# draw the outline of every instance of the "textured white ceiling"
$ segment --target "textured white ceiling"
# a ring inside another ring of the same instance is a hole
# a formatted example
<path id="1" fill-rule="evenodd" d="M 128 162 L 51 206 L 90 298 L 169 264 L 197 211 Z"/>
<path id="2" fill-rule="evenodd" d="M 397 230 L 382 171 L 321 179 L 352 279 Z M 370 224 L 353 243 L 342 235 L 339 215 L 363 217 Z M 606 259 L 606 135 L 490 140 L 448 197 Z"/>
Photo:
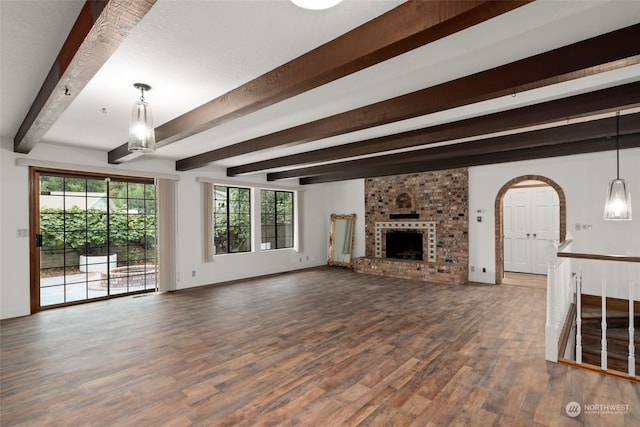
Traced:
<path id="1" fill-rule="evenodd" d="M 402 3 L 398 0 L 346 0 L 333 9 L 318 12 L 300 9 L 287 0 L 231 1 L 159 0 L 137 26 L 132 29 L 122 45 L 88 84 L 45 136 L 42 143 L 87 147 L 106 152 L 126 142 L 130 108 L 139 95 L 132 85 L 140 80 L 154 87 L 145 97 L 152 106 L 156 127 L 338 36 Z M 388 61 L 215 128 L 159 149 L 153 156 L 172 159 L 178 159 L 440 83 L 640 22 L 640 1 L 538 1 L 466 30 Z M 75 19 L 83 1 L 0 1 L 1 63 L 0 88 L 1 136 L 13 138 Z M 218 165 L 229 166 L 388 134 L 578 93 L 640 79 L 640 70 L 637 66 L 559 85 L 328 139 L 307 145 L 268 150 L 222 161 Z"/>
<path id="2" fill-rule="evenodd" d="M 45 141 L 71 145 L 81 143 L 105 150 L 112 149 L 127 141 L 127 129 L 131 105 L 139 95 L 132 86 L 137 81 L 148 83 L 154 88 L 145 96 L 153 109 L 155 125 L 166 122 L 332 39 L 401 3 L 397 1 L 347 2 L 334 10 L 317 12 L 303 10 L 286 1 L 169 1 L 160 0 L 131 32 L 119 49 L 100 70 L 45 137 Z M 100 113 L 101 108 L 107 108 L 107 115 Z"/>
<path id="3" fill-rule="evenodd" d="M 74 22 L 83 4 L 83 1 L 36 1 L 32 2 L 20 1 L 0 0 L 0 136 L 13 138 L 47 75 Z"/>

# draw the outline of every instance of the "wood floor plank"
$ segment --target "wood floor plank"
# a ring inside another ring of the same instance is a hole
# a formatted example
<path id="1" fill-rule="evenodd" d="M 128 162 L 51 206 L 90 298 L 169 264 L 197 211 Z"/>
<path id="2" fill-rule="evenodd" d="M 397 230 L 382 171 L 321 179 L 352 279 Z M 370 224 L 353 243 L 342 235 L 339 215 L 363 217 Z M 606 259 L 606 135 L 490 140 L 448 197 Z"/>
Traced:
<path id="1" fill-rule="evenodd" d="M 523 282 L 495 286 L 479 284 L 452 286 L 356 274 L 347 269 L 326 267 L 237 282 L 229 285 L 197 288 L 139 298 L 124 298 L 40 312 L 32 316 L 0 321 L 0 422 L 1 426 L 84 425 L 131 426 L 384 426 L 503 425 L 507 426 L 640 425 L 640 388 L 638 383 L 544 360 L 545 287 Z M 587 411 L 572 419 L 564 408 L 573 400 L 586 408 L 609 404 L 629 405 L 626 412 Z"/>

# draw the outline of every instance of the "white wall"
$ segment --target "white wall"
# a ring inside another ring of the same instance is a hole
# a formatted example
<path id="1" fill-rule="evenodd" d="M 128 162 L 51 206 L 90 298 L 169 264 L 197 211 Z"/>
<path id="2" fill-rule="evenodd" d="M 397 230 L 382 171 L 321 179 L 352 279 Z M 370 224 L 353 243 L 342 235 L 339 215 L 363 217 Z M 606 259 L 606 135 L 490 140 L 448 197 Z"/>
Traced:
<path id="1" fill-rule="evenodd" d="M 2 139 L 0 150 L 0 318 L 10 318 L 29 314 L 29 238 L 17 238 L 17 230 L 29 228 L 28 189 L 28 167 L 15 165 L 16 158 L 24 158 L 97 167 L 111 167 L 114 171 L 133 170 L 179 175 L 178 189 L 177 248 L 177 270 L 179 277 L 176 288 L 179 289 L 327 264 L 328 255 L 329 215 L 333 212 L 356 212 L 361 219 L 364 207 L 362 189 L 358 199 L 352 199 L 352 193 L 363 186 L 362 181 L 353 181 L 328 185 L 315 185 L 304 187 L 300 195 L 300 228 L 302 242 L 299 252 L 288 249 L 242 254 L 216 255 L 214 262 L 204 263 L 202 250 L 203 218 L 201 184 L 196 183 L 196 177 L 222 178 L 229 182 L 223 170 L 216 171 L 209 168 L 183 173 L 175 171 L 174 162 L 147 156 L 119 166 L 108 165 L 105 152 L 74 149 L 46 144 L 38 144 L 28 156 L 13 152 L 13 142 L 9 139 Z M 364 243 L 356 241 L 356 249 L 364 253 Z M 252 180 L 266 186 L 264 176 Z M 249 182 L 250 178 L 244 177 L 238 181 Z M 296 185 L 298 181 L 288 181 L 288 185 Z"/>
<path id="2" fill-rule="evenodd" d="M 301 216 L 302 244 L 299 252 L 284 250 L 257 253 L 220 255 L 211 263 L 202 262 L 202 206 L 200 185 L 194 180 L 198 176 L 225 178 L 224 171 L 202 170 L 180 173 L 174 171 L 174 162 L 148 157 L 118 166 L 112 166 L 114 170 L 129 169 L 178 174 L 178 250 L 177 269 L 179 276 L 178 289 L 326 264 L 328 251 L 329 217 L 330 213 L 357 213 L 354 256 L 364 256 L 364 180 L 305 186 L 301 196 Z M 543 175 L 555 181 L 564 189 L 567 199 L 567 228 L 575 237 L 574 251 L 580 252 L 640 255 L 640 206 L 637 200 L 634 222 L 603 221 L 602 215 L 606 183 L 615 177 L 615 151 L 470 168 L 470 217 L 475 218 L 476 209 L 484 209 L 483 222 L 470 221 L 470 265 L 476 266 L 475 272 L 470 272 L 470 281 L 495 283 L 494 202 L 499 189 L 509 180 L 527 174 Z M 15 165 L 15 159 L 20 157 L 93 166 L 107 167 L 106 153 L 40 144 L 27 156 L 13 153 L 12 140 L 2 139 L 0 152 L 0 319 L 29 314 L 29 243 L 27 238 L 17 238 L 16 230 L 28 228 L 28 167 Z M 627 180 L 636 199 L 640 199 L 640 149 L 621 151 L 621 177 Z M 592 225 L 592 229 L 575 231 L 575 223 Z M 483 275 L 482 266 L 488 270 Z"/>
<path id="3" fill-rule="evenodd" d="M 331 214 L 355 214 L 356 218 L 354 231 L 354 244 L 353 257 L 361 257 L 365 255 L 365 234 L 364 189 L 364 180 L 361 179 L 347 181 L 325 184 L 323 186 L 331 203 L 327 203 L 327 210 L 325 212 L 325 216 L 328 220 Z"/>
<path id="4" fill-rule="evenodd" d="M 470 191 L 470 212 L 473 219 L 478 209 L 484 210 L 482 222 L 470 221 L 470 266 L 475 266 L 475 272 L 470 272 L 470 280 L 489 283 L 495 283 L 495 218 L 494 205 L 497 194 L 501 187 L 510 180 L 517 177 L 531 174 L 544 176 L 556 182 L 565 191 L 567 206 L 567 231 L 573 235 L 574 241 L 573 251 L 600 254 L 640 255 L 640 207 L 636 201 L 635 219 L 631 221 L 603 221 L 603 210 L 607 182 L 616 177 L 615 151 L 538 160 L 516 162 L 497 165 L 473 167 L 469 169 Z M 620 151 L 620 176 L 628 181 L 632 192 L 638 200 L 640 192 L 640 148 Z M 576 224 L 592 226 L 591 230 L 575 229 Z M 482 273 L 483 266 L 488 272 Z"/>
<path id="5" fill-rule="evenodd" d="M 486 283 L 495 283 L 495 224 L 494 203 L 500 188 L 509 181 L 522 175 L 541 175 L 553 180 L 564 189 L 567 200 L 567 230 L 574 235 L 574 252 L 633 255 L 640 256 L 640 201 L 640 149 L 621 150 L 620 171 L 621 177 L 627 180 L 635 197 L 635 219 L 631 221 L 604 221 L 602 217 L 607 183 L 615 177 L 615 152 L 597 153 L 475 167 L 469 168 L 469 210 L 470 214 L 469 231 L 469 265 L 476 267 L 474 272 L 469 271 L 469 280 Z M 361 215 L 356 228 L 356 246 L 354 256 L 364 256 L 364 180 L 357 180 L 349 182 L 332 184 L 328 188 L 340 189 L 337 193 L 342 195 L 339 201 L 345 205 L 344 214 L 352 209 Z M 477 209 L 483 209 L 483 221 L 479 223 L 475 221 Z M 575 230 L 575 224 L 591 225 L 591 230 Z M 481 272 L 484 266 L 486 273 Z"/>
<path id="6" fill-rule="evenodd" d="M 14 156 L 7 152 L 12 149 L 13 140 L 3 140 L 0 150 L 0 318 L 13 317 L 28 314 L 29 310 L 29 243 L 28 238 L 17 238 L 17 229 L 29 229 L 28 204 L 28 173 L 27 168 L 14 168 Z"/>

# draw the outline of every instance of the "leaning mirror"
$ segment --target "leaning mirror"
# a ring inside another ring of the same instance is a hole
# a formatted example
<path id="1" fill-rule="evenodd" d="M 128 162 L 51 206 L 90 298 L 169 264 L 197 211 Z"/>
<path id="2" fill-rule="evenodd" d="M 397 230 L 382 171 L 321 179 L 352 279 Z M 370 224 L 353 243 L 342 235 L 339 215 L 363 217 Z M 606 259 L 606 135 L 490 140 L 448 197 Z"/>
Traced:
<path id="1" fill-rule="evenodd" d="M 343 215 L 331 214 L 331 228 L 329 244 L 329 265 L 351 267 L 352 263 L 352 256 L 354 236 L 354 230 L 355 214 Z"/>

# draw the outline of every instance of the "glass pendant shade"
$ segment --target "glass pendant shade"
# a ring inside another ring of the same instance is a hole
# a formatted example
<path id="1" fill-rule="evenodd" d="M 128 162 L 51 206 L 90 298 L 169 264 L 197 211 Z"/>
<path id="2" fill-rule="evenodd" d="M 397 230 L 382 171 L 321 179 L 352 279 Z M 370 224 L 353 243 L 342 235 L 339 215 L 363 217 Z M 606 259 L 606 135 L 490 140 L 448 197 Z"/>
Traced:
<path id="1" fill-rule="evenodd" d="M 624 179 L 615 179 L 610 181 L 607 188 L 607 193 L 604 212 L 604 220 L 631 220 L 632 216 L 631 197 L 628 184 L 626 183 Z"/>
<path id="2" fill-rule="evenodd" d="M 155 151 L 155 136 L 150 106 L 145 101 L 139 101 L 134 104 L 132 111 L 129 133 L 128 150 L 132 152 L 151 152 Z"/>
<path id="3" fill-rule="evenodd" d="M 316 10 L 321 10 L 330 8 L 338 4 L 343 0 L 290 0 L 297 6 L 305 9 Z"/>
<path id="4" fill-rule="evenodd" d="M 604 210 L 604 220 L 632 220 L 632 214 L 631 197 L 629 187 L 625 180 L 620 178 L 620 154 L 619 150 L 620 122 L 620 112 L 617 112 L 616 117 L 616 165 L 617 177 L 608 184 Z"/>
<path id="5" fill-rule="evenodd" d="M 132 110 L 129 131 L 128 151 L 133 152 L 139 152 L 143 153 L 154 152 L 156 148 L 155 137 L 151 109 L 144 99 L 144 90 L 151 90 L 150 86 L 141 83 L 137 83 L 133 86 L 141 90 L 142 94 L 139 101 L 134 104 Z"/>

